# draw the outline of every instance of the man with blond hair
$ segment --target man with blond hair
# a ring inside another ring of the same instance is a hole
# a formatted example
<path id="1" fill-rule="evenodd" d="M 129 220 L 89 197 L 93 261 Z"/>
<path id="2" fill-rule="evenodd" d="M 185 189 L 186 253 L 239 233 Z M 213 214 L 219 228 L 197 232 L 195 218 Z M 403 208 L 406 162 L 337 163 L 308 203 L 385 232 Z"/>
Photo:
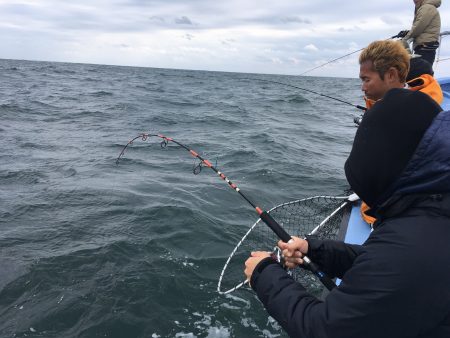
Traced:
<path id="1" fill-rule="evenodd" d="M 374 103 L 382 98 L 387 91 L 393 88 L 404 88 L 410 65 L 410 56 L 401 43 L 397 41 L 389 40 L 377 41 L 373 42 L 363 50 L 359 57 L 360 69 L 359 76 L 362 82 L 362 90 L 365 94 L 366 106 L 370 110 Z"/>
<path id="2" fill-rule="evenodd" d="M 439 85 L 432 75 L 432 70 L 426 74 L 418 74 L 409 80 L 410 75 L 416 73 L 417 62 L 413 62 L 408 52 L 399 41 L 387 40 L 382 41 L 375 41 L 368 45 L 359 56 L 360 70 L 359 76 L 362 82 L 362 90 L 365 95 L 366 106 L 369 110 L 376 101 L 380 100 L 389 89 L 396 88 L 404 88 L 407 83 L 409 89 L 415 91 L 420 90 L 435 100 L 438 104 L 442 104 L 443 98 L 442 90 Z M 422 63 L 427 62 L 422 60 Z"/>
<path id="3" fill-rule="evenodd" d="M 413 61 L 407 51 L 399 41 L 388 40 L 371 42 L 362 52 L 359 57 L 360 69 L 359 76 L 362 82 L 361 88 L 365 95 L 366 107 L 369 109 L 378 101 L 391 89 L 396 88 L 404 88 L 407 79 L 412 73 L 414 78 L 406 83 L 411 84 L 408 88 L 414 91 L 421 91 L 427 94 L 439 104 L 441 104 L 443 99 L 442 91 L 439 85 L 432 75 L 426 74 L 415 74 L 416 69 L 410 69 L 410 66 L 416 67 L 417 63 Z M 368 224 L 373 224 L 376 219 L 366 214 L 369 208 L 363 201 L 361 208 L 362 217 Z"/>

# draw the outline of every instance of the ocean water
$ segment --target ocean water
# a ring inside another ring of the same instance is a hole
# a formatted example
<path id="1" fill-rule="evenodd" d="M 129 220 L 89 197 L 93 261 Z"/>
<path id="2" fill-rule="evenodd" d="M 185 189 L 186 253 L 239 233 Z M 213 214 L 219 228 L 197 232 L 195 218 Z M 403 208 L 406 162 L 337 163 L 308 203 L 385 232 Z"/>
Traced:
<path id="1" fill-rule="evenodd" d="M 222 170 L 246 195 L 263 208 L 268 209 L 282 202 L 319 194 L 339 195 L 348 188 L 343 171 L 355 131 L 353 117 L 360 114 L 355 108 L 302 90 L 261 80 L 282 82 L 322 93 L 356 104 L 362 104 L 359 80 L 175 70 L 61 63 L 0 60 L 0 337 L 286 337 L 279 325 L 271 319 L 253 293 L 245 291 L 223 296 L 216 292 L 218 276 L 231 250 L 257 217 L 253 208 L 207 167 L 197 176 L 191 171 L 197 162 L 188 152 L 173 144 L 162 150 L 159 139 L 136 140 L 118 165 L 114 162 L 125 144 L 141 132 L 161 133 L 189 146 Z"/>

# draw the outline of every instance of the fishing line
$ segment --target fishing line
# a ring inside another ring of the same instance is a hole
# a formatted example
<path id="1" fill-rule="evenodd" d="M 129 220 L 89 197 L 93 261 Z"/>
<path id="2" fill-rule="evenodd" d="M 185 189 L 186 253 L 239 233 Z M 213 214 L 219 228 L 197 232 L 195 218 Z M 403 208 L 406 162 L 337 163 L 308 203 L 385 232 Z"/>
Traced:
<path id="1" fill-rule="evenodd" d="M 220 171 L 209 161 L 187 146 L 173 139 L 160 134 L 147 134 L 143 133 L 130 140 L 124 147 L 116 160 L 116 164 L 118 164 L 122 156 L 123 157 L 126 150 L 135 140 L 140 139 L 144 141 L 151 137 L 156 137 L 162 139 L 161 144 L 161 148 L 166 148 L 169 142 L 173 142 L 190 153 L 195 158 L 200 160 L 201 164 L 211 169 L 245 200 L 253 207 L 258 214 L 261 220 L 276 234 L 278 238 L 285 242 L 289 241 L 291 237 L 268 212 L 259 207 L 253 202 L 241 191 L 239 187 Z M 304 265 L 310 269 L 319 279 L 328 290 L 332 290 L 337 285 L 326 274 L 321 271 L 315 263 L 310 260 L 307 256 L 303 256 Z"/>
<path id="2" fill-rule="evenodd" d="M 362 110 L 363 112 L 368 111 L 366 107 L 359 105 L 353 104 L 349 102 L 329 95 L 324 94 L 308 89 L 293 85 L 281 82 L 270 80 L 256 78 L 252 79 L 248 78 L 240 78 L 243 80 L 247 80 L 251 81 L 256 80 L 271 83 L 279 84 L 287 86 L 308 92 L 337 101 L 338 102 L 349 105 L 358 109 Z M 365 47 L 331 60 L 325 63 L 315 67 L 302 73 L 296 76 L 301 76 L 319 68 L 356 53 L 362 51 Z M 362 119 L 362 115 L 354 118 L 355 125 L 359 126 Z M 402 37 L 401 32 L 385 40 L 393 39 L 397 38 Z M 449 32 L 445 32 L 440 36 L 449 34 Z M 438 59 L 439 61 L 439 54 Z"/>
<path id="3" fill-rule="evenodd" d="M 324 94 L 308 89 L 304 88 L 298 86 L 285 83 L 271 80 L 256 78 L 239 78 L 242 80 L 246 80 L 251 81 L 255 80 L 260 81 L 271 83 L 280 84 L 282 85 L 291 87 L 308 92 L 324 97 L 349 105 L 361 110 L 366 111 L 367 109 L 368 108 L 358 105 L 356 105 L 338 98 L 337 98 Z"/>
<path id="4" fill-rule="evenodd" d="M 301 76 L 310 72 L 317 69 L 334 62 L 341 59 L 349 56 L 358 52 L 362 51 L 365 47 L 362 48 L 357 50 L 342 56 L 331 60 L 324 63 L 320 65 L 306 71 L 298 75 L 299 76 Z M 399 32 L 398 34 L 391 37 L 386 40 L 398 38 L 401 36 Z"/>
<path id="5" fill-rule="evenodd" d="M 337 98 L 311 90 L 297 86 L 281 82 L 270 80 L 254 78 L 256 79 L 249 79 L 245 79 L 246 80 L 255 80 L 279 84 L 291 87 L 308 92 L 324 97 L 337 101 L 341 103 L 349 105 L 361 110 L 364 112 L 368 109 L 365 107 L 360 105 L 356 105 L 338 98 Z M 304 72 L 297 76 L 301 76 L 310 72 L 314 70 L 322 67 L 336 61 L 356 53 L 361 51 L 366 47 L 362 48 L 342 56 L 331 60 L 325 63 Z M 354 118 L 354 122 L 356 126 L 359 126 L 363 115 Z M 385 40 L 393 39 L 401 37 L 401 32 L 391 37 Z M 450 32 L 444 32 L 448 34 Z M 445 35 L 447 34 L 442 34 Z"/>
<path id="6" fill-rule="evenodd" d="M 302 76 L 312 71 L 317 69 L 334 62 L 341 59 L 349 56 L 358 52 L 362 51 L 365 47 L 362 48 L 357 50 L 342 56 L 329 61 L 306 71 L 298 75 L 298 76 Z"/>

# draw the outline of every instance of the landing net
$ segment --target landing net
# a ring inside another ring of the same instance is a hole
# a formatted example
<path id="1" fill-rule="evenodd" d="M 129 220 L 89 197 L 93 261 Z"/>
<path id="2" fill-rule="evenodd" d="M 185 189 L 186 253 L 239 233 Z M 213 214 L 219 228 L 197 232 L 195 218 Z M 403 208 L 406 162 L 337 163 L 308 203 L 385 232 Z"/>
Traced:
<path id="1" fill-rule="evenodd" d="M 337 239 L 343 218 L 346 211 L 346 206 L 350 204 L 348 196 L 316 196 L 281 204 L 267 211 L 290 235 L 303 238 L 308 235 L 314 235 L 321 239 Z M 273 251 L 279 239 L 259 218 L 251 227 L 239 242 L 229 256 L 223 268 L 218 281 L 217 291 L 221 294 L 227 294 L 240 289 L 249 289 L 248 283 L 245 279 L 244 270 L 244 262 L 249 256 L 251 251 Z M 319 296 L 324 288 L 322 284 L 310 271 L 298 267 L 289 271 L 293 278 L 298 281 L 312 293 Z"/>

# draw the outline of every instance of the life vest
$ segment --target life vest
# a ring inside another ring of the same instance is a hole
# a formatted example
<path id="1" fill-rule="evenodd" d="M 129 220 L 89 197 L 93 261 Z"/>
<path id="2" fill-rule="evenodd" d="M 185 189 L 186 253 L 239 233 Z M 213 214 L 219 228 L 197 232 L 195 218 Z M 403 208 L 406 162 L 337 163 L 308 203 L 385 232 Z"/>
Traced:
<path id="1" fill-rule="evenodd" d="M 441 88 L 439 84 L 434 77 L 428 74 L 422 74 L 422 75 L 407 82 L 406 84 L 408 85 L 407 89 L 414 91 L 420 91 L 428 95 L 440 105 L 443 101 L 443 93 Z M 370 109 L 377 101 L 364 97 L 367 109 Z"/>
<path id="2" fill-rule="evenodd" d="M 441 88 L 439 84 L 434 77 L 428 74 L 422 74 L 422 75 L 407 82 L 409 89 L 413 91 L 420 91 L 428 95 L 440 105 L 443 101 L 443 93 Z"/>
<path id="3" fill-rule="evenodd" d="M 443 93 L 441 88 L 439 84 L 434 77 L 428 74 L 422 74 L 422 75 L 407 82 L 408 89 L 414 91 L 420 91 L 428 95 L 435 101 L 440 105 L 443 101 Z M 363 201 L 360 209 L 362 218 L 369 224 L 372 225 L 376 220 L 376 218 L 370 216 L 365 213 L 371 208 Z M 366 104 L 367 109 L 370 109 L 377 101 L 364 97 Z"/>
<path id="4" fill-rule="evenodd" d="M 366 97 L 364 97 L 364 98 L 366 105 L 367 110 L 372 108 L 372 107 L 377 101 L 370 99 Z"/>

